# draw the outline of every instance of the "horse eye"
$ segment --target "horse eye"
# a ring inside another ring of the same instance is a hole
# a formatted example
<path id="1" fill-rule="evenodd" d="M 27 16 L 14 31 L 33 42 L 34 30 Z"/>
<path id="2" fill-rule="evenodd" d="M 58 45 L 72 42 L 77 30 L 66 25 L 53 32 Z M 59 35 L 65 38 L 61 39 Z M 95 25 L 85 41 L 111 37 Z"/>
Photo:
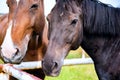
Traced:
<path id="1" fill-rule="evenodd" d="M 71 25 L 75 25 L 78 21 L 78 19 L 74 19 L 73 21 L 72 19 Z"/>
<path id="2" fill-rule="evenodd" d="M 38 8 L 38 4 L 33 4 L 31 7 L 31 9 L 36 8 L 34 9 Z"/>

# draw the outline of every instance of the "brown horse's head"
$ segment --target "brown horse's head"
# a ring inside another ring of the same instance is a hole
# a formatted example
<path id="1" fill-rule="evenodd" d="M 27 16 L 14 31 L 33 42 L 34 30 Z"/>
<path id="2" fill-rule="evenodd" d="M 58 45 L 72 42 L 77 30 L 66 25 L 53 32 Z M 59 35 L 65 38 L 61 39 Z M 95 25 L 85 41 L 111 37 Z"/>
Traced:
<path id="1" fill-rule="evenodd" d="M 57 76 L 59 73 L 65 57 L 71 49 L 75 49 L 78 48 L 81 42 L 82 37 L 83 35 L 82 30 L 83 32 L 82 25 L 82 13 L 80 8 L 78 7 L 80 7 L 75 0 L 58 0 L 55 6 L 52 10 L 50 14 L 49 14 L 47 18 L 48 18 L 49 25 L 48 34 L 49 42 L 47 51 L 42 62 L 42 67 L 45 73 L 50 76 Z"/>
<path id="2" fill-rule="evenodd" d="M 16 63 L 20 63 L 24 56 L 25 56 L 27 48 L 29 41 L 30 40 L 33 33 L 34 32 L 39 35 L 40 34 L 42 33 L 44 26 L 45 22 L 44 17 L 44 9 L 43 0 L 7 0 L 7 4 L 9 8 L 8 25 L 8 29 L 7 29 L 5 37 L 3 42 L 1 46 L 1 55 L 3 59 L 5 62 Z"/>

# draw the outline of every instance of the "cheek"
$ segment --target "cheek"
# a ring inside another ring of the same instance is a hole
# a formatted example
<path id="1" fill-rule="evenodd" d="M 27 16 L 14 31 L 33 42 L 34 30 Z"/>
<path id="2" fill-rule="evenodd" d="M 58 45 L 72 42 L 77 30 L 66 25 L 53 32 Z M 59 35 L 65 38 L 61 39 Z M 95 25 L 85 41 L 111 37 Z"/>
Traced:
<path id="1" fill-rule="evenodd" d="M 74 27 L 73 32 L 72 30 L 70 34 L 69 32 L 67 38 L 66 36 L 67 40 L 66 39 L 67 43 L 73 44 L 77 42 L 78 42 L 78 41 L 81 36 L 81 39 L 83 34 L 82 33 L 82 28 L 81 30 L 78 26 L 78 29 L 76 25 L 76 30 Z"/>
<path id="2" fill-rule="evenodd" d="M 27 35 L 31 35 L 31 34 L 33 31 L 33 29 L 28 26 L 29 27 L 25 26 L 24 27 L 20 27 L 13 29 L 12 34 L 12 39 L 14 43 L 19 45 L 19 43 L 20 45 L 26 36 Z"/>
<path id="3" fill-rule="evenodd" d="M 12 39 L 15 45 L 19 46 L 19 47 L 23 45 L 25 45 L 30 41 L 28 40 L 32 37 L 31 36 L 33 30 L 31 29 L 27 29 L 29 30 L 23 30 L 26 32 L 17 32 L 16 34 L 12 35 Z"/>
<path id="4" fill-rule="evenodd" d="M 72 44 L 73 40 L 75 36 L 75 33 L 73 32 L 65 32 L 67 33 L 63 34 L 64 41 L 68 44 Z"/>
<path id="5" fill-rule="evenodd" d="M 21 25 L 21 27 L 25 28 L 29 28 L 33 26 L 35 21 L 36 21 L 36 16 L 29 14 L 31 13 L 27 13 L 22 16 L 18 18 L 20 19 L 16 21 Z"/>

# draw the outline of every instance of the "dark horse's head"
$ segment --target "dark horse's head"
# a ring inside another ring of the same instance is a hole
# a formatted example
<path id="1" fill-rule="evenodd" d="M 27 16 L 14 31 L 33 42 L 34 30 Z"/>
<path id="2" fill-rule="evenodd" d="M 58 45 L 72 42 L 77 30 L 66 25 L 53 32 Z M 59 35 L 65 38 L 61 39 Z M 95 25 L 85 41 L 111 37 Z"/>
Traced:
<path id="1" fill-rule="evenodd" d="M 20 63 L 21 61 L 24 57 L 26 53 L 28 46 L 28 44 L 30 40 L 33 33 L 34 31 L 36 34 L 40 34 L 43 30 L 45 22 L 44 17 L 44 7 L 43 0 L 7 0 L 7 4 L 9 8 L 8 23 L 8 29 L 7 29 L 5 37 L 1 46 L 1 55 L 3 59 L 5 62 L 16 63 Z"/>
<path id="2" fill-rule="evenodd" d="M 47 18 L 49 23 L 49 30 L 48 32 L 49 44 L 48 48 L 42 63 L 42 67 L 45 73 L 50 76 L 57 76 L 59 73 L 61 69 L 61 67 L 63 63 L 64 59 L 68 53 L 71 49 L 77 49 L 79 46 L 81 42 L 81 40 L 83 36 L 82 19 L 82 12 L 80 8 L 79 8 L 80 6 L 77 1 L 77 0 L 57 0 L 57 2 L 55 6 L 52 10 L 50 14 L 49 14 Z M 80 0 L 79 0 L 78 1 L 82 1 Z"/>

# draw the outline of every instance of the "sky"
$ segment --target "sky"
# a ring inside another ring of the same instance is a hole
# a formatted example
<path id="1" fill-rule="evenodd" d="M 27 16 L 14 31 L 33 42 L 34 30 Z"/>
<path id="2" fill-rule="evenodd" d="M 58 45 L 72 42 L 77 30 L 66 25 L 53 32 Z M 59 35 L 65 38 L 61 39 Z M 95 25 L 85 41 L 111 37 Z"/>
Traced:
<path id="1" fill-rule="evenodd" d="M 45 10 L 45 14 L 46 16 L 49 12 L 50 13 L 51 10 L 55 4 L 55 0 L 44 0 Z M 8 13 L 9 10 L 8 9 L 6 2 L 6 0 L 0 0 L 0 13 Z"/>
<path id="2" fill-rule="evenodd" d="M 99 0 L 102 2 L 108 4 L 110 4 L 115 7 L 120 7 L 120 0 Z"/>
<path id="3" fill-rule="evenodd" d="M 49 15 L 47 14 L 50 13 L 51 10 L 55 4 L 55 0 L 44 0 L 45 10 L 45 15 Z M 6 0 L 0 0 L 0 13 L 8 13 L 8 8 L 6 4 Z M 100 0 L 100 1 L 105 3 L 110 4 L 115 7 L 120 7 L 120 0 Z"/>
<path id="4" fill-rule="evenodd" d="M 6 0 L 0 0 L 0 13 L 7 13 L 8 12 L 8 8 L 6 4 Z"/>

